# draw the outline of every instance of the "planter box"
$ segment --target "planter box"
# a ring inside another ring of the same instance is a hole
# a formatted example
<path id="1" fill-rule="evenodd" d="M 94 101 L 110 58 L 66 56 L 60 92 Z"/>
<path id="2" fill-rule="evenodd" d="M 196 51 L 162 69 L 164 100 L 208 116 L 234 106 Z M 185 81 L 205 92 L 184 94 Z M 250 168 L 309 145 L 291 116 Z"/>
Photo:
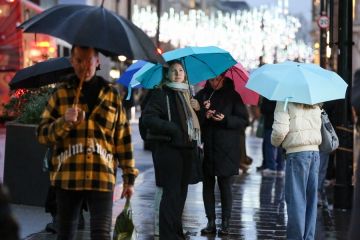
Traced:
<path id="1" fill-rule="evenodd" d="M 39 206 L 44 206 L 48 189 L 50 184 L 49 177 L 49 173 L 42 170 L 43 161 L 46 150 L 46 146 L 39 144 L 36 138 L 36 129 L 37 125 L 20 124 L 11 122 L 6 124 L 6 137 L 5 148 L 4 171 L 4 182 L 9 189 L 12 203 L 19 204 Z"/>

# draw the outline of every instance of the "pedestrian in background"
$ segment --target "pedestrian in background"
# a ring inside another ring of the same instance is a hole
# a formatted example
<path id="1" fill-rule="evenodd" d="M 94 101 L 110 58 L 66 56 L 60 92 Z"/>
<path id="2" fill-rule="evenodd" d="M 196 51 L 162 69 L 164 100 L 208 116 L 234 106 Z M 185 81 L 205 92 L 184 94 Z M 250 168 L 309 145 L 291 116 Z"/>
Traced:
<path id="1" fill-rule="evenodd" d="M 158 87 L 154 89 L 148 101 L 142 114 L 142 121 L 144 125 L 155 140 L 152 150 L 154 164 L 156 185 L 162 188 L 162 193 L 159 214 L 159 235 L 161 240 L 172 240 L 185 239 L 182 224 L 182 215 L 186 200 L 192 165 L 195 159 L 197 146 L 201 143 L 201 137 L 199 121 L 193 108 L 200 108 L 196 102 L 190 99 L 189 89 L 184 68 L 180 61 L 175 60 L 168 63 L 169 67 L 164 69 L 164 78 Z"/>
<path id="2" fill-rule="evenodd" d="M 315 234 L 317 211 L 317 195 L 319 162 L 319 146 L 322 140 L 320 129 L 321 129 L 321 108 L 317 105 L 309 105 L 289 102 L 287 105 L 283 102 L 277 102 L 274 115 L 273 130 L 271 136 L 271 143 L 275 146 L 282 146 L 286 151 L 285 186 L 285 199 L 287 206 L 288 221 L 287 226 L 287 239 L 303 239 L 310 240 L 315 238 Z"/>
<path id="3" fill-rule="evenodd" d="M 19 240 L 19 228 L 18 224 L 12 215 L 12 214 L 10 206 L 9 196 L 7 188 L 0 182 L 0 239 L 3 240 Z"/>
<path id="4" fill-rule="evenodd" d="M 235 91 L 233 81 L 221 75 L 208 81 L 203 89 L 199 91 L 195 97 L 202 106 L 198 113 L 200 119 L 202 132 L 202 138 L 204 143 L 203 182 L 203 199 L 205 208 L 206 216 L 208 220 L 207 226 L 201 230 L 202 235 L 211 234 L 216 234 L 216 228 L 215 221 L 216 217 L 215 210 L 215 185 L 216 179 L 220 190 L 222 214 L 221 212 L 222 225 L 219 231 L 219 235 L 229 235 L 229 221 L 231 217 L 232 205 L 232 190 L 233 176 L 239 174 L 240 156 L 240 142 L 242 132 L 249 123 L 248 114 L 247 110 L 241 99 L 240 95 Z"/>
<path id="5" fill-rule="evenodd" d="M 138 170 L 134 167 L 133 150 L 131 142 L 130 127 L 121 103 L 121 97 L 115 87 L 100 77 L 96 76 L 96 69 L 99 65 L 99 59 L 98 52 L 92 48 L 73 46 L 71 53 L 71 62 L 75 72 L 75 76 L 65 83 L 59 86 L 51 97 L 43 113 L 38 129 L 38 139 L 40 143 L 53 146 L 52 165 L 53 169 L 50 173 L 51 184 L 56 187 L 57 209 L 59 227 L 57 240 L 70 240 L 75 239 L 77 225 L 81 206 L 85 200 L 89 207 L 90 217 L 91 239 L 110 240 L 112 215 L 113 197 L 117 167 L 121 167 L 123 171 L 123 188 L 122 197 L 131 198 L 134 191 L 133 186 Z M 76 91 L 79 87 L 80 77 L 84 79 L 78 104 L 74 106 Z"/>
<path id="6" fill-rule="evenodd" d="M 262 175 L 267 176 L 277 176 L 284 177 L 284 168 L 283 151 L 281 147 L 277 147 L 273 146 L 271 142 L 272 126 L 274 122 L 274 113 L 276 105 L 276 101 L 272 101 L 267 99 L 268 98 L 263 97 L 260 109 L 261 114 L 263 117 L 264 121 L 263 144 L 263 164 Z"/>
<path id="7" fill-rule="evenodd" d="M 351 215 L 351 220 L 348 238 L 350 240 L 357 240 L 360 235 L 360 226 L 359 228 L 360 220 L 360 153 L 358 153 L 358 159 L 354 159 L 357 161 L 355 175 L 355 185 L 354 192 L 353 205 Z M 355 125 L 357 129 L 357 134 L 360 134 L 360 119 L 359 121 L 360 115 L 360 68 L 354 73 L 354 78 L 351 97 L 352 96 L 351 102 L 353 107 L 353 111 L 355 120 Z"/>

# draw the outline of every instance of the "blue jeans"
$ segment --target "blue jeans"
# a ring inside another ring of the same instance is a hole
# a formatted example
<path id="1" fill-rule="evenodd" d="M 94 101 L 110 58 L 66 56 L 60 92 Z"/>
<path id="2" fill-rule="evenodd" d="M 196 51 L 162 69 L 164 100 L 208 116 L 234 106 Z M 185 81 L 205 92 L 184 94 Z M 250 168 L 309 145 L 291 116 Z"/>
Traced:
<path id="1" fill-rule="evenodd" d="M 264 149 L 263 147 L 264 155 L 264 162 L 265 168 L 276 171 L 283 171 L 284 169 L 284 161 L 282 155 L 282 148 L 280 147 L 274 147 L 271 143 L 271 137 L 272 129 L 265 129 L 264 132 L 264 140 L 263 138 L 264 144 Z"/>
<path id="2" fill-rule="evenodd" d="M 317 195 L 318 175 L 320 158 L 318 151 L 306 151 L 302 152 L 291 153 L 286 155 L 285 184 L 285 198 L 287 206 L 288 221 L 287 226 L 287 239 L 296 240 L 302 239 L 305 240 L 313 240 L 315 236 L 316 221 L 317 213 Z"/>

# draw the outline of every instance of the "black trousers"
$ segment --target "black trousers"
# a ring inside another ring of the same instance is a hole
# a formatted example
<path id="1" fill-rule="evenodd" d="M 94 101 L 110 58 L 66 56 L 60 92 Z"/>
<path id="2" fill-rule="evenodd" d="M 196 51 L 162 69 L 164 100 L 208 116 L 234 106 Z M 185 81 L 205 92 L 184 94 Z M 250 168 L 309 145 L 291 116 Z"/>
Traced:
<path id="1" fill-rule="evenodd" d="M 232 202 L 232 188 L 233 178 L 232 176 L 222 177 L 217 176 L 217 180 L 220 192 L 221 200 L 222 214 L 222 218 L 231 218 Z M 205 209 L 206 215 L 208 219 L 216 219 L 215 208 L 215 176 L 211 176 L 204 173 L 203 186 L 203 198 Z"/>
<path id="2" fill-rule="evenodd" d="M 159 230 L 160 240 L 175 240 L 184 239 L 182 224 L 182 215 L 184 208 L 188 190 L 188 183 L 190 175 L 192 150 L 184 149 L 175 154 L 174 154 L 173 150 L 168 153 L 172 153 L 171 157 L 161 160 L 163 162 L 159 163 L 159 168 L 155 171 L 167 170 L 167 172 L 161 174 L 163 181 L 161 185 L 163 192 L 160 204 L 159 217 Z M 161 151 L 165 151 L 164 147 Z M 166 177 L 162 175 L 166 173 Z"/>
<path id="3" fill-rule="evenodd" d="M 91 239 L 94 240 L 110 240 L 111 238 L 110 232 L 111 232 L 112 211 L 113 201 L 113 192 L 85 191 L 74 191 L 61 189 L 57 189 L 56 192 L 58 220 L 59 225 L 58 236 L 57 240 L 71 240 L 75 239 L 79 215 L 84 201 L 88 202 L 90 217 Z"/>

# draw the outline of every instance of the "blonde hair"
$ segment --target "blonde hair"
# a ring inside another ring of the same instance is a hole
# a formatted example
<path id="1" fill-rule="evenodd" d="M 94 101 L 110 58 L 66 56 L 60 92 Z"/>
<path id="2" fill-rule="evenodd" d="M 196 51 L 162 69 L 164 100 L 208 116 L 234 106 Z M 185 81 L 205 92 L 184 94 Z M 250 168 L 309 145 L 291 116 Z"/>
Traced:
<path id="1" fill-rule="evenodd" d="M 318 107 L 321 107 L 322 105 L 322 103 L 318 104 L 311 105 L 309 104 L 297 103 L 293 102 L 294 105 L 301 107 L 305 109 L 314 109 Z"/>

